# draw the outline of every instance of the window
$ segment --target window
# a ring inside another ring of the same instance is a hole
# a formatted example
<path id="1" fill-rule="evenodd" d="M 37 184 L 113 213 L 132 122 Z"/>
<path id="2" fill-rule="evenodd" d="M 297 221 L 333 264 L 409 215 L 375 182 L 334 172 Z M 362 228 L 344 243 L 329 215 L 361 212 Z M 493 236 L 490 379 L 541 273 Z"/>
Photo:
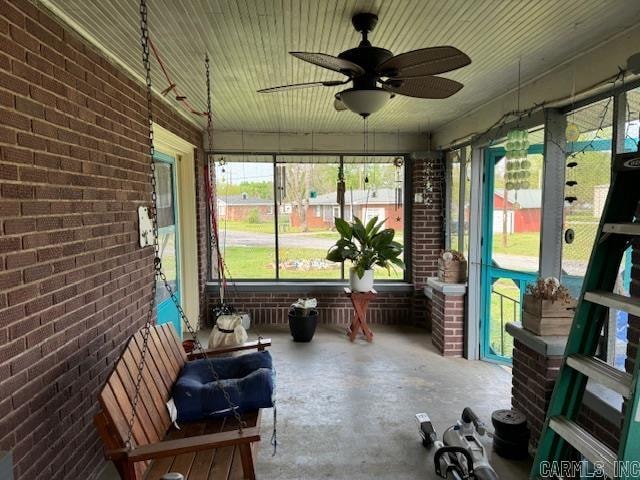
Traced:
<path id="1" fill-rule="evenodd" d="M 469 224 L 471 189 L 471 146 L 451 151 L 447 154 L 446 203 L 447 228 L 446 247 L 462 252 L 468 259 L 469 243 Z"/>
<path id="2" fill-rule="evenodd" d="M 259 156 L 226 156 L 223 164 L 220 157 L 216 157 L 216 192 L 218 205 L 224 205 L 224 209 L 218 209 L 218 227 L 220 249 L 229 273 L 232 278 L 247 278 L 264 279 L 273 278 L 275 274 L 275 227 L 273 211 L 274 203 L 274 174 L 272 158 L 268 154 Z"/>
<path id="3" fill-rule="evenodd" d="M 640 134 L 640 88 L 637 88 L 626 92 L 626 117 L 624 133 L 624 151 L 637 151 Z"/>
<path id="4" fill-rule="evenodd" d="M 565 189 L 565 197 L 571 200 L 564 203 L 564 230 L 573 230 L 574 238 L 571 243 L 564 242 L 562 260 L 562 281 L 571 291 L 574 296 L 579 296 L 609 189 L 611 177 L 611 166 L 613 139 L 613 98 L 609 97 L 567 114 L 567 123 L 575 125 L 580 133 L 577 140 L 567 145 L 568 156 L 567 161 L 570 166 L 566 170 L 567 187 Z M 611 309 L 601 337 L 600 357 L 621 370 L 625 369 L 627 344 L 628 316 L 625 312 Z M 631 279 L 631 247 L 624 254 L 614 292 L 629 297 Z M 637 138 L 637 121 L 630 120 L 629 109 L 624 132 L 625 140 L 625 150 L 635 150 L 635 142 Z M 637 104 L 638 99 L 632 92 L 627 92 L 627 99 Z"/>
<path id="5" fill-rule="evenodd" d="M 342 280 L 346 277 L 342 265 L 325 260 L 327 251 L 339 237 L 334 226 L 334 217 L 340 217 L 352 222 L 354 215 L 366 221 L 376 216 L 385 222 L 385 226 L 396 230 L 396 241 L 405 244 L 405 158 L 387 156 L 249 155 L 215 155 L 218 226 L 221 251 L 230 277 L 236 280 Z M 377 278 L 381 280 L 402 280 L 407 278 L 405 272 L 397 270 L 377 272 Z M 344 202 L 339 202 L 337 184 L 341 172 L 345 182 Z"/>

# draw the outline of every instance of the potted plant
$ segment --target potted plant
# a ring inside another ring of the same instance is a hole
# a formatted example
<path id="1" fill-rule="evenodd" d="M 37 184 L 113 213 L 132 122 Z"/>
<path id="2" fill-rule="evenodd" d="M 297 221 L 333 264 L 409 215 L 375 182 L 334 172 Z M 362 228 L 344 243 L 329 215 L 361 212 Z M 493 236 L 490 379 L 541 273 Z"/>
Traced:
<path id="1" fill-rule="evenodd" d="M 557 278 L 549 277 L 547 278 L 538 278 L 536 282 L 528 285 L 524 296 L 522 322 L 523 327 L 535 334 L 540 336 L 553 335 L 568 335 L 572 322 L 577 301 L 572 296 L 567 288 L 561 285 Z"/>
<path id="2" fill-rule="evenodd" d="M 354 217 L 354 221 L 350 223 L 340 218 L 335 218 L 335 227 L 341 238 L 328 251 L 326 258 L 330 261 L 342 263 L 348 260 L 352 263 L 349 273 L 351 291 L 358 292 L 368 292 L 372 290 L 374 277 L 373 270 L 374 265 L 386 268 L 389 273 L 393 265 L 403 269 L 404 263 L 400 257 L 403 250 L 402 245 L 394 241 L 395 230 L 391 228 L 382 229 L 386 220 L 378 221 L 378 217 L 374 217 L 365 225 L 358 217 Z"/>
<path id="3" fill-rule="evenodd" d="M 464 254 L 456 250 L 443 250 L 438 259 L 438 277 L 440 281 L 447 283 L 465 283 L 467 276 L 467 262 L 464 256 Z"/>
<path id="4" fill-rule="evenodd" d="M 310 342 L 314 335 L 316 329 L 318 313 L 317 306 L 317 300 L 314 298 L 302 298 L 290 306 L 288 316 L 290 332 L 295 342 Z"/>

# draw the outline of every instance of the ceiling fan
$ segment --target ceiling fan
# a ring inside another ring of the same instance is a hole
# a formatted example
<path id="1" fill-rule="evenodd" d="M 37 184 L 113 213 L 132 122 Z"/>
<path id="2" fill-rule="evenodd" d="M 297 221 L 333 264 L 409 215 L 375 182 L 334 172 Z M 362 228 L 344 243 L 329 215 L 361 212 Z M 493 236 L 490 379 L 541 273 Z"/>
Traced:
<path id="1" fill-rule="evenodd" d="M 372 13 L 363 12 L 355 14 L 352 18 L 352 23 L 355 29 L 362 34 L 362 39 L 358 47 L 347 50 L 336 56 L 322 53 L 300 52 L 290 52 L 294 57 L 321 67 L 346 75 L 347 79 L 343 81 L 337 80 L 320 81 L 278 86 L 259 90 L 258 93 L 268 93 L 319 86 L 334 87 L 353 82 L 352 87 L 335 94 L 334 107 L 339 111 L 349 109 L 365 118 L 380 109 L 396 94 L 419 98 L 438 99 L 447 98 L 460 90 L 464 85 L 453 80 L 434 75 L 458 69 L 471 63 L 470 57 L 452 46 L 440 46 L 415 50 L 396 55 L 386 49 L 372 46 L 367 36 L 377 24 L 378 16 Z"/>

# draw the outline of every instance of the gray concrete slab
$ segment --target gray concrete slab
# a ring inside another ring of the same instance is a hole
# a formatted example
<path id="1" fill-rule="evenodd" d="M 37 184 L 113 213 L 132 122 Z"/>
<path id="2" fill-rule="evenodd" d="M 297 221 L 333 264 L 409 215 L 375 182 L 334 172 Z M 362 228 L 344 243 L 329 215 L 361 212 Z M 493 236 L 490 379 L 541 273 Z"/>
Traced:
<path id="1" fill-rule="evenodd" d="M 489 426 L 492 410 L 510 407 L 511 374 L 506 368 L 485 362 L 443 358 L 432 348 L 429 335 L 422 330 L 408 327 L 374 326 L 374 342 L 370 344 L 361 339 L 350 344 L 341 326 L 320 326 L 311 344 L 300 344 L 292 341 L 286 326 L 251 328 L 250 339 L 259 333 L 273 339 L 272 353 L 277 370 L 278 420 L 278 450 L 275 457 L 269 444 L 273 421 L 269 410 L 263 414 L 263 439 L 257 454 L 258 479 L 297 480 L 343 479 L 415 480 L 436 479 L 433 466 L 433 452 L 422 448 L 413 414 L 421 412 L 429 414 L 439 434 L 456 421 L 465 406 L 471 406 Z M 531 461 L 511 462 L 492 454 L 492 462 L 502 480 L 527 479 Z M 110 467 L 100 479 L 118 478 Z"/>
<path id="2" fill-rule="evenodd" d="M 274 458 L 266 440 L 258 450 L 257 469 L 261 478 L 286 480 L 345 479 L 435 479 L 431 453 L 420 444 L 414 413 L 428 412 L 439 434 L 456 421 L 465 406 L 470 406 L 490 425 L 490 413 L 497 408 L 510 408 L 511 374 L 499 365 L 462 359 L 446 359 L 437 354 L 431 345 L 430 337 L 422 330 L 406 327 L 390 327 L 374 326 L 374 343 L 370 344 L 361 339 L 352 344 L 347 340 L 342 327 L 322 326 L 310 344 L 298 344 L 291 341 L 287 327 L 262 328 L 260 334 L 273 337 L 274 344 L 271 350 L 277 367 L 278 397 L 278 452 Z M 510 462 L 494 456 L 493 465 L 503 480 L 527 479 L 530 462 Z M 273 420 L 269 414 L 263 416 L 263 439 L 268 440 Z"/>

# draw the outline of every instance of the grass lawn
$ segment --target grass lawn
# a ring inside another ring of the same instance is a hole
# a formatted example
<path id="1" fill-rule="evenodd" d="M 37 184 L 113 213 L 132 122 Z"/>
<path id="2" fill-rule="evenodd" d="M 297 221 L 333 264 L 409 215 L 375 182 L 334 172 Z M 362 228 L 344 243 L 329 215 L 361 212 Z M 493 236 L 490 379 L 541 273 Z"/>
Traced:
<path id="1" fill-rule="evenodd" d="M 519 302 L 520 294 L 518 287 L 509 279 L 500 279 L 494 283 L 493 288 L 496 293 L 492 293 L 491 298 L 490 327 L 490 345 L 495 352 L 508 358 L 512 358 L 513 342 L 513 337 L 504 330 L 504 326 L 509 322 L 520 321 L 520 304 L 515 304 L 515 312 L 513 302 L 509 298 L 516 300 Z M 498 293 L 510 297 L 502 300 Z M 502 302 L 502 313 L 503 323 L 501 323 L 501 304 Z"/>
<path id="2" fill-rule="evenodd" d="M 227 246 L 224 256 L 230 275 L 234 279 L 275 279 L 275 254 L 272 247 L 237 247 Z M 340 279 L 340 265 L 329 262 L 325 268 L 314 268 L 309 266 L 305 260 L 321 260 L 325 258 L 326 250 L 322 249 L 302 248 L 281 248 L 280 253 L 280 279 Z M 388 276 L 386 270 L 376 269 L 376 278 L 381 281 L 389 279 L 403 279 L 403 271 L 391 271 L 391 276 Z M 301 264 L 301 268 L 294 268 L 294 264 Z"/>
<path id="3" fill-rule="evenodd" d="M 571 244 L 563 243 L 563 258 L 570 260 L 581 260 L 588 261 L 593 245 L 593 243 L 598 226 L 597 221 L 591 217 L 587 218 L 581 218 L 577 216 L 570 216 L 565 225 L 565 229 L 572 228 L 575 233 L 575 241 Z M 508 254 L 520 256 L 537 256 L 540 248 L 540 233 L 517 233 L 509 234 L 506 247 L 502 245 L 502 233 L 497 233 L 493 235 L 493 249 L 495 253 Z"/>

